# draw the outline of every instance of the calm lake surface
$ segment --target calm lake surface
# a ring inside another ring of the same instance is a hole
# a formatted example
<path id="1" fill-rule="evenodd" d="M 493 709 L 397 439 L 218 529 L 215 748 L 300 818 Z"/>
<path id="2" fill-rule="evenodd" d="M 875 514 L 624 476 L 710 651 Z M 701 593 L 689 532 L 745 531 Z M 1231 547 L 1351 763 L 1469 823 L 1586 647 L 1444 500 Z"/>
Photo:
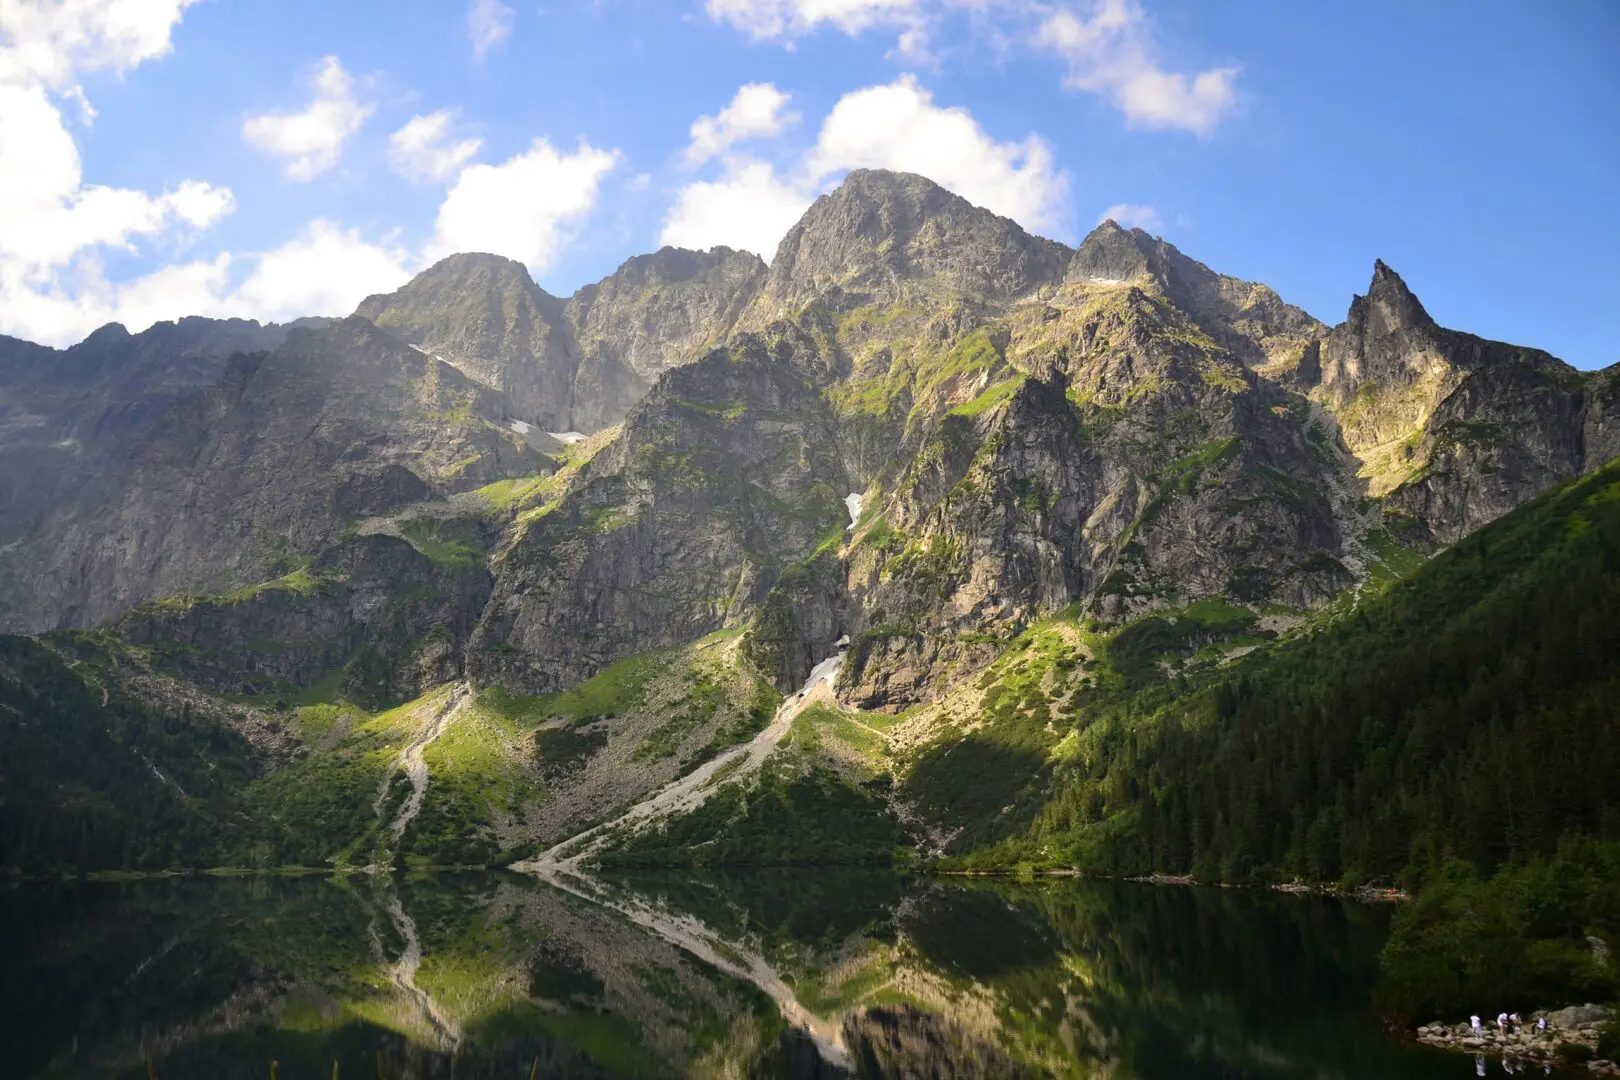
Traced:
<path id="1" fill-rule="evenodd" d="M 1367 1008 L 1388 910 L 1259 892 L 1052 880 L 1029 885 L 912 879 L 844 872 L 758 871 L 713 879 L 619 878 L 560 887 L 516 875 L 168 880 L 14 888 L 0 895 L 0 1076 L 31 1077 L 236 1078 L 320 1078 L 732 1077 L 739 1078 L 1109 1077 L 1114 1078 L 1475 1077 L 1476 1061 L 1406 1043 L 1384 1034 Z"/>

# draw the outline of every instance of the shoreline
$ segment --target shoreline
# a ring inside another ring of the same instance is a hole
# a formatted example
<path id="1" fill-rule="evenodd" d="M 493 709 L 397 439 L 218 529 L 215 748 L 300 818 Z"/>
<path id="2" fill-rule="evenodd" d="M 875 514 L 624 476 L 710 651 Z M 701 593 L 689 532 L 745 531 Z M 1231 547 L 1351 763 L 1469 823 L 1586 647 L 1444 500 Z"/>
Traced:
<path id="1" fill-rule="evenodd" d="M 1349 891 L 1328 883 L 1287 882 L 1268 885 L 1203 881 L 1191 875 L 1110 875 L 1093 873 L 1076 868 L 944 868 L 921 865 L 891 866 L 859 868 L 884 870 L 901 875 L 1028 880 L 1043 878 L 1073 878 L 1103 882 L 1124 882 L 1162 886 L 1217 888 L 1277 892 L 1292 895 L 1314 895 L 1372 904 L 1407 902 L 1411 895 L 1394 887 L 1361 886 Z M 104 883 L 189 878 L 364 876 L 452 873 L 525 873 L 515 864 L 436 864 L 398 868 L 372 865 L 336 866 L 217 867 L 152 870 L 105 870 L 10 876 L 0 875 L 0 887 L 33 884 L 93 882 Z M 782 864 L 784 869 L 855 869 L 854 864 L 832 863 Z M 660 869 L 671 873 L 684 868 L 671 866 Z M 738 868 L 760 868 L 745 863 Z"/>
<path id="2" fill-rule="evenodd" d="M 1597 1049 L 1604 1026 L 1613 1021 L 1615 1010 L 1590 1003 L 1548 1011 L 1542 1010 L 1532 1013 L 1516 1033 L 1495 1029 L 1495 1020 L 1487 1021 L 1477 1033 L 1468 1023 L 1448 1024 L 1437 1022 L 1420 1026 L 1414 1035 L 1417 1042 L 1441 1049 L 1478 1056 L 1495 1056 L 1514 1063 L 1577 1068 L 1583 1066 L 1595 1075 L 1620 1077 L 1620 1063 L 1597 1056 Z M 1546 1032 L 1536 1032 L 1532 1026 L 1543 1015 L 1550 1021 Z"/>

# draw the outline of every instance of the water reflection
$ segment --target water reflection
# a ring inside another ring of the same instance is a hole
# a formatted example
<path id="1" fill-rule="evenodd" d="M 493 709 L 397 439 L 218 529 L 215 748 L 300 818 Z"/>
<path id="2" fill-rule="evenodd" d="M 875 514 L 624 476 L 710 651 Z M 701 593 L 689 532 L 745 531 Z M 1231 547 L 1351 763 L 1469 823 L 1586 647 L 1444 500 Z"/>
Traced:
<path id="1" fill-rule="evenodd" d="M 21 1077 L 240 1078 L 329 1078 L 636 1077 L 820 1078 L 1027 1077 L 1473 1077 L 1476 1062 L 1388 1038 L 1365 1011 L 1387 913 L 1323 900 L 1254 893 L 1063 881 L 1031 883 L 904 880 L 881 874 L 771 871 L 699 881 L 670 878 L 541 881 L 509 874 L 414 878 L 199 879 L 23 888 L 0 894 L 0 1075 Z"/>

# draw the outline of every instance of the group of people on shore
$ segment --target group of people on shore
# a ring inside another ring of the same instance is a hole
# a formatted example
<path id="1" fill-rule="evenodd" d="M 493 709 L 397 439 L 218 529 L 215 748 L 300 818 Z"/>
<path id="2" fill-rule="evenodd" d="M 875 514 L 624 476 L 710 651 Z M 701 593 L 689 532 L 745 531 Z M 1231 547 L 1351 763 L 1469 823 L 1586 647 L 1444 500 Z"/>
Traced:
<path id="1" fill-rule="evenodd" d="M 1525 1025 L 1517 1012 L 1511 1013 L 1501 1012 L 1494 1022 L 1503 1036 L 1525 1031 Z M 1470 1016 L 1470 1025 L 1474 1033 L 1481 1036 L 1485 1035 L 1485 1028 L 1478 1014 Z M 1539 1034 L 1548 1031 L 1548 1018 L 1542 1015 L 1531 1025 L 1531 1029 Z"/>

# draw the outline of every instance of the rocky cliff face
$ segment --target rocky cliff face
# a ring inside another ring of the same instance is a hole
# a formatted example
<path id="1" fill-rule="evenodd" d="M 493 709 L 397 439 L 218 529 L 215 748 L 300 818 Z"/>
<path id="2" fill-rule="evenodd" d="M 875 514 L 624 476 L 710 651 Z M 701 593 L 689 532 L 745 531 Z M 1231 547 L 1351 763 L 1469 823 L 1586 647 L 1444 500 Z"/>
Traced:
<path id="1" fill-rule="evenodd" d="M 450 255 L 392 294 L 368 297 L 356 313 L 428 354 L 443 358 L 469 377 L 504 394 L 512 417 L 553 432 L 589 432 L 618 423 L 663 371 L 693 359 L 725 338 L 741 311 L 757 292 L 766 268 L 755 256 L 720 247 L 707 253 L 668 249 L 631 259 L 610 276 L 563 301 L 540 289 L 522 264 L 496 255 Z"/>
<path id="2" fill-rule="evenodd" d="M 1489 341 L 1438 326 L 1397 273 L 1379 261 L 1367 294 L 1353 299 L 1347 319 L 1322 341 L 1320 379 L 1310 391 L 1337 419 L 1345 444 L 1359 461 L 1359 477 L 1370 495 L 1384 498 L 1386 511 L 1406 535 L 1426 544 L 1450 543 L 1557 483 L 1602 464 L 1614 456 L 1612 408 L 1604 398 L 1614 374 L 1584 375 L 1542 351 Z"/>
<path id="3" fill-rule="evenodd" d="M 137 607 L 114 624 L 115 633 L 129 642 L 150 647 L 152 663 L 219 694 L 278 695 L 290 701 L 326 680 L 344 697 L 372 708 L 385 708 L 422 695 L 427 689 L 460 676 L 462 651 L 490 593 L 490 576 L 482 566 L 435 562 L 404 540 L 382 534 L 349 539 L 324 552 L 309 565 L 269 583 L 210 598 L 171 597 Z"/>
<path id="4" fill-rule="evenodd" d="M 841 499 L 849 487 L 837 452 L 837 428 L 815 380 L 813 343 L 788 327 L 773 335 L 745 335 L 728 348 L 664 375 L 649 396 L 633 410 L 618 438 L 577 474 L 558 504 L 522 524 L 495 564 L 497 588 L 471 645 L 470 664 L 475 675 L 537 692 L 564 688 L 628 653 L 680 643 L 747 619 L 785 566 L 807 557 L 823 542 L 837 543 L 847 519 Z"/>
<path id="5" fill-rule="evenodd" d="M 560 301 L 539 288 L 521 263 L 497 255 L 461 254 L 445 258 L 392 294 L 368 296 L 355 313 L 427 354 L 451 364 L 468 377 L 504 394 L 512 416 L 551 431 L 570 431 L 572 385 L 579 358 Z"/>
<path id="6" fill-rule="evenodd" d="M 543 448 L 507 428 L 499 396 L 443 363 L 407 347 L 360 318 L 352 318 L 324 329 L 294 329 L 276 352 L 234 355 L 213 386 L 179 400 L 94 481 L 64 490 L 39 527 L 6 553 L 0 585 L 15 601 L 8 611 L 24 627 L 94 625 L 147 598 L 183 592 L 218 592 L 273 578 L 331 545 L 358 516 L 394 508 L 403 502 L 464 491 L 500 478 L 549 471 Z"/>
<path id="7" fill-rule="evenodd" d="M 818 199 L 781 241 L 751 323 L 796 315 L 813 303 L 837 312 L 869 304 L 896 305 L 912 300 L 1005 303 L 1060 279 L 1070 252 L 1064 245 L 1028 234 L 1014 222 L 977 207 L 920 176 L 858 169 L 835 191 Z"/>
<path id="8" fill-rule="evenodd" d="M 1304 613 L 1372 572 L 1392 537 L 1422 549 L 1451 540 L 1620 450 L 1620 374 L 1579 374 L 1548 355 L 1439 328 L 1398 275 L 1381 263 L 1342 325 L 1329 329 L 1264 286 L 1221 275 L 1149 234 L 1104 222 L 1071 251 L 913 176 L 858 170 L 791 229 L 772 265 L 727 249 L 642 255 L 566 301 L 544 293 L 520 264 L 488 255 L 452 256 L 338 325 L 293 330 L 191 320 L 133 338 L 109 328 L 67 354 L 0 341 L 0 479 L 28 512 L 7 518 L 0 582 L 12 629 L 95 623 L 167 593 L 218 592 L 237 598 L 126 624 L 156 641 L 307 639 L 308 652 L 243 659 L 244 670 L 295 686 L 349 667 L 368 641 L 387 640 L 390 694 L 455 669 L 529 692 L 563 689 L 623 656 L 745 626 L 744 653 L 782 689 L 791 689 L 847 635 L 853 642 L 841 693 L 870 708 L 903 708 L 963 681 L 1032 620 L 1075 606 L 1108 623 L 1188 611 L 1201 602 Z M 394 598 L 365 567 L 377 567 L 450 605 Z M 590 455 L 567 456 L 542 431 L 595 430 Z M 78 443 L 106 448 L 55 471 L 38 464 Z M 415 652 L 435 620 L 453 628 L 442 651 Z M 851 526 L 843 501 L 855 493 L 864 509 Z M 440 525 L 474 539 L 445 541 Z"/>
<path id="9" fill-rule="evenodd" d="M 723 343 L 737 319 L 758 292 L 766 272 L 765 264 L 752 254 L 720 247 L 704 253 L 666 247 L 653 254 L 635 257 L 600 282 L 582 289 L 567 303 L 566 314 L 578 343 L 580 362 L 573 390 L 572 430 L 591 431 L 617 423 L 663 372 L 688 361 Z M 620 372 L 629 372 L 629 378 L 619 382 Z"/>

